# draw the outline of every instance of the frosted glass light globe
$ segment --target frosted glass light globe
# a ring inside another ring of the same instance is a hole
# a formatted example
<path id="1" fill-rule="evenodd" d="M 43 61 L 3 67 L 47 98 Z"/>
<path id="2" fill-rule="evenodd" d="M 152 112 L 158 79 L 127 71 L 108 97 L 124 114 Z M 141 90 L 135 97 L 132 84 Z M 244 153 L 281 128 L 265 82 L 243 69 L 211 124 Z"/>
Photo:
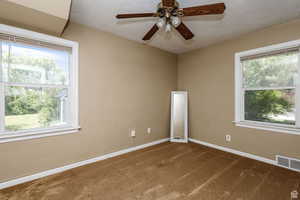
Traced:
<path id="1" fill-rule="evenodd" d="M 170 25 L 169 22 L 166 26 L 165 30 L 166 32 L 170 32 L 172 29 L 171 23 Z"/>
<path id="2" fill-rule="evenodd" d="M 157 25 L 159 28 L 163 28 L 166 24 L 166 19 L 164 18 L 159 18 L 158 23 L 157 21 Z"/>
<path id="3" fill-rule="evenodd" d="M 172 17 L 171 20 L 172 25 L 176 28 L 177 27 L 181 24 L 181 19 L 178 17 Z"/>

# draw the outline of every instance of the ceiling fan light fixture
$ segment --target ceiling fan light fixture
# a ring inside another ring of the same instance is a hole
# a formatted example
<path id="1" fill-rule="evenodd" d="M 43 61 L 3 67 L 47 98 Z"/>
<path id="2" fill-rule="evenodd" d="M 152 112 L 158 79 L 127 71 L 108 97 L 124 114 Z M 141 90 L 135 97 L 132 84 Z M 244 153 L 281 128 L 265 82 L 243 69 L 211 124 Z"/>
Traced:
<path id="1" fill-rule="evenodd" d="M 144 42 L 150 40 L 153 36 L 155 34 L 161 29 L 167 32 L 172 31 L 172 26 L 186 41 L 191 39 L 195 36 L 190 29 L 183 22 L 183 17 L 193 16 L 214 15 L 223 14 L 227 6 L 223 3 L 219 3 L 209 4 L 197 6 L 182 8 L 179 7 L 178 0 L 159 0 L 160 2 L 156 11 L 152 13 L 140 13 L 122 14 L 118 14 L 115 18 L 122 19 L 136 18 L 153 17 L 158 17 L 158 20 L 153 26 L 146 34 L 143 38 Z"/>
<path id="2" fill-rule="evenodd" d="M 157 25 L 159 28 L 163 28 L 166 24 L 166 20 L 163 16 L 163 18 L 159 18 L 158 23 L 157 21 Z"/>
<path id="3" fill-rule="evenodd" d="M 173 16 L 172 18 L 171 16 L 171 21 L 172 25 L 176 28 L 181 24 L 181 19 L 179 17 L 175 16 Z"/>

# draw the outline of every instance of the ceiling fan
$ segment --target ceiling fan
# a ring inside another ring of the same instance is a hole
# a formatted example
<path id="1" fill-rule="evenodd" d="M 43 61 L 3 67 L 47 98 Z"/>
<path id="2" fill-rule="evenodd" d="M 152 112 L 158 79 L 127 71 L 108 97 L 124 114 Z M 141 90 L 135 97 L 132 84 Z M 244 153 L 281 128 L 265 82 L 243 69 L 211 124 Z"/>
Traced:
<path id="1" fill-rule="evenodd" d="M 115 18 L 122 19 L 131 18 L 154 17 L 159 17 L 158 21 L 143 38 L 144 41 L 150 40 L 155 33 L 161 28 L 165 28 L 166 33 L 167 32 L 171 31 L 173 26 L 182 36 L 185 40 L 193 39 L 194 35 L 191 31 L 182 21 L 182 17 L 188 16 L 211 15 L 219 14 L 223 14 L 226 8 L 224 3 L 220 3 L 205 5 L 198 6 L 185 8 L 179 8 L 179 3 L 175 0 L 163 0 L 159 3 L 157 11 L 154 13 L 144 13 L 122 14 L 118 14 Z"/>

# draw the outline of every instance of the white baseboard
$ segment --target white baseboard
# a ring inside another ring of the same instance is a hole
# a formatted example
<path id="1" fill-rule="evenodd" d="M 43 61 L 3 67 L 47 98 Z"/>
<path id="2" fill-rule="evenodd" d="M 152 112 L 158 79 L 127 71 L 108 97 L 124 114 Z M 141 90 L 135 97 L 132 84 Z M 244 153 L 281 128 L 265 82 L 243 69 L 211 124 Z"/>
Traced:
<path id="1" fill-rule="evenodd" d="M 131 152 L 142 149 L 162 143 L 169 141 L 169 137 L 164 139 L 158 140 L 153 142 L 133 147 L 119 151 L 108 154 L 94 158 L 75 163 L 61 167 L 45 171 L 31 175 L 20 178 L 19 178 L 5 182 L 0 183 L 0 190 L 6 188 L 10 187 L 27 182 L 31 181 L 51 175 L 52 175 L 68 170 L 78 167 L 93 163 L 99 161 L 114 157 Z"/>
<path id="2" fill-rule="evenodd" d="M 240 156 L 245 157 L 256 160 L 267 163 L 269 164 L 278 166 L 275 160 L 273 160 L 266 158 L 254 155 L 254 154 L 247 153 L 236 150 L 230 148 L 224 147 L 217 145 L 201 141 L 195 139 L 189 138 L 189 141 L 195 143 L 203 145 L 209 147 L 217 149 L 223 151 L 235 154 Z"/>
<path id="3" fill-rule="evenodd" d="M 278 167 L 287 169 L 292 171 L 299 172 L 298 170 L 282 166 L 277 164 L 277 161 L 252 154 L 244 152 L 243 152 L 233 149 L 230 148 L 217 145 L 205 142 L 190 138 L 189 137 L 189 141 L 195 143 L 199 144 L 216 149 L 227 152 L 238 155 L 240 156 L 249 158 L 255 160 L 270 164 Z"/>

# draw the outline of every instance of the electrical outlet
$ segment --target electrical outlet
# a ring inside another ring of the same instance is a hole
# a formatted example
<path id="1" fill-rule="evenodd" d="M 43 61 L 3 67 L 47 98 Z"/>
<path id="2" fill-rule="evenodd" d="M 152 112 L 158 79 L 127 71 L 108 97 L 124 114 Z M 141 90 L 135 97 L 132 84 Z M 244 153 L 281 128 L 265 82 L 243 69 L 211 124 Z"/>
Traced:
<path id="1" fill-rule="evenodd" d="M 227 142 L 231 142 L 231 135 L 226 135 L 225 139 L 226 139 Z"/>
<path id="2" fill-rule="evenodd" d="M 130 132 L 130 136 L 132 137 L 136 137 L 136 130 L 134 129 L 133 128 Z"/>
<path id="3" fill-rule="evenodd" d="M 292 191 L 291 194 L 291 199 L 294 200 L 294 199 L 297 200 L 298 199 L 298 195 L 299 195 L 298 191 L 294 190 L 296 191 Z"/>
<path id="4" fill-rule="evenodd" d="M 148 134 L 151 134 L 152 131 L 151 128 L 148 128 L 147 131 Z"/>

